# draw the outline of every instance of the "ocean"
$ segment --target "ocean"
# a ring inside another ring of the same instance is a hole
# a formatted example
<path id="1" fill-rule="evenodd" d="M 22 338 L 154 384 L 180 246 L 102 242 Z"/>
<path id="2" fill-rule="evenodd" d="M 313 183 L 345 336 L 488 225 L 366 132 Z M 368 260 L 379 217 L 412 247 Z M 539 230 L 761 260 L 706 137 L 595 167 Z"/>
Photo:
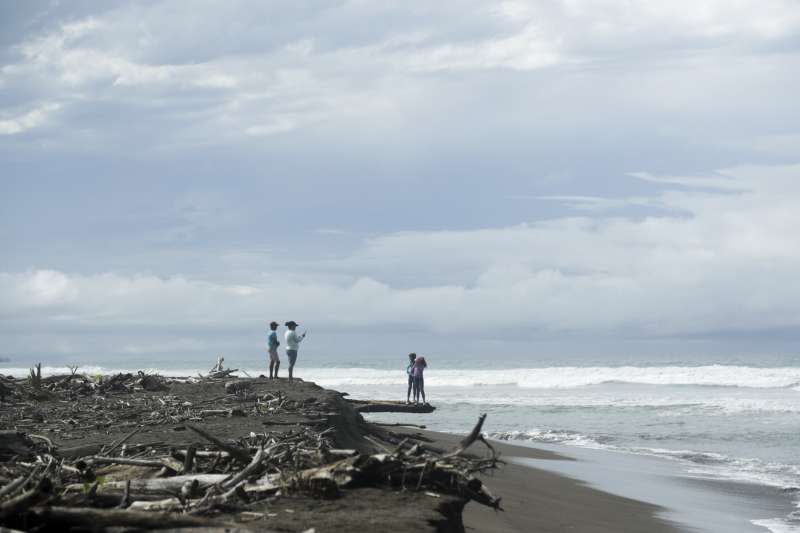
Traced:
<path id="1" fill-rule="evenodd" d="M 614 453 L 621 457 L 655 458 L 676 479 L 748 485 L 792 503 L 787 512 L 766 517 L 764 509 L 753 509 L 747 518 L 752 531 L 800 532 L 800 403 L 800 356 L 777 356 L 668 358 L 605 357 L 601 358 L 515 357 L 499 359 L 426 356 L 429 366 L 425 376 L 427 399 L 438 408 L 430 415 L 378 414 L 369 417 L 388 422 L 413 422 L 438 431 L 467 433 L 482 412 L 488 414 L 484 430 L 490 437 L 523 445 L 545 446 L 566 453 Z M 295 375 L 361 399 L 406 399 L 405 356 L 333 358 L 302 350 Z M 215 357 L 203 363 L 172 360 L 155 365 L 145 357 L 120 364 L 82 366 L 81 372 L 96 373 L 144 369 L 168 375 L 191 375 L 208 370 Z M 254 376 L 266 372 L 260 360 L 230 357 L 225 362 Z M 28 370 L 11 362 L 0 373 L 23 375 Z M 63 373 L 65 368 L 45 366 L 44 373 Z M 592 481 L 604 488 L 602 478 Z"/>

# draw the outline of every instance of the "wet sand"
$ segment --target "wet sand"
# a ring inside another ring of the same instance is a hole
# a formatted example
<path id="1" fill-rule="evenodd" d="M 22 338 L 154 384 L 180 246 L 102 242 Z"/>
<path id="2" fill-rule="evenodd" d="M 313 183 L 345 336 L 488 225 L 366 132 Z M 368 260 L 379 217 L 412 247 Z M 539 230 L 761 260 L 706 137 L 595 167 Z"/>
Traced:
<path id="1" fill-rule="evenodd" d="M 465 507 L 463 518 L 466 531 L 501 533 L 563 532 L 568 531 L 592 533 L 675 533 L 686 530 L 655 515 L 664 509 L 657 506 L 614 495 L 592 488 L 581 482 L 558 474 L 510 462 L 490 476 L 485 476 L 485 481 L 495 495 L 502 497 L 503 512 L 496 512 L 491 509 L 471 503 Z M 506 458 L 526 458 L 543 460 L 568 459 L 553 452 L 491 441 L 492 445 Z M 418 433 L 430 439 L 432 444 L 445 448 L 453 447 L 462 437 L 429 431 L 405 430 L 409 434 Z M 482 453 L 478 442 L 473 453 Z"/>

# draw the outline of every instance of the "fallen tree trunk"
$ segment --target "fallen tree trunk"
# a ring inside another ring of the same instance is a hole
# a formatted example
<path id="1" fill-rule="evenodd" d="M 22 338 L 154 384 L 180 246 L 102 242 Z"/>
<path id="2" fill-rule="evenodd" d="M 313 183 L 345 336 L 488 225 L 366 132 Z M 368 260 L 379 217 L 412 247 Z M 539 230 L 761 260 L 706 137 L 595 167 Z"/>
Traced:
<path id="1" fill-rule="evenodd" d="M 178 514 L 124 510 L 106 510 L 87 508 L 76 509 L 63 507 L 41 507 L 30 509 L 36 519 L 43 522 L 61 526 L 83 527 L 92 530 L 102 527 L 131 527 L 149 529 L 161 529 L 191 527 L 196 528 L 219 527 L 234 527 L 224 523 L 202 518 Z"/>
<path id="2" fill-rule="evenodd" d="M 157 478 L 131 479 L 130 492 L 134 493 L 153 494 L 169 494 L 180 491 L 184 484 L 196 480 L 201 486 L 208 486 L 222 482 L 230 476 L 223 474 L 199 474 L 195 475 L 180 475 L 167 478 Z M 126 481 L 107 481 L 97 488 L 99 493 L 117 492 L 121 494 L 125 489 Z M 83 484 L 71 484 L 66 487 L 66 492 L 81 492 L 85 489 Z"/>
<path id="3" fill-rule="evenodd" d="M 347 399 L 346 401 L 352 405 L 359 413 L 378 412 L 392 412 L 415 413 L 430 413 L 435 411 L 435 407 L 429 404 L 409 404 L 399 401 L 381 401 L 353 400 Z"/>

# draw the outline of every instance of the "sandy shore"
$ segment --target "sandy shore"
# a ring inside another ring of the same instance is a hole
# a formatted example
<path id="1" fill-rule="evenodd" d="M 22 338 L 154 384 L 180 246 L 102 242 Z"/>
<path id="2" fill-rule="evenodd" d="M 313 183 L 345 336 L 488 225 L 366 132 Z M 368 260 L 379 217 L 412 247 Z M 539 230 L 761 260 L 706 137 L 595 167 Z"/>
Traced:
<path id="1" fill-rule="evenodd" d="M 660 507 L 609 494 L 589 487 L 579 481 L 539 469 L 509 463 L 504 467 L 485 477 L 485 481 L 495 495 L 502 497 L 503 512 L 498 512 L 483 506 L 468 504 L 465 508 L 463 519 L 466 531 L 499 533 L 560 532 L 570 531 L 592 533 L 675 533 L 683 530 L 676 526 L 655 516 Z M 541 459 L 566 459 L 552 452 L 495 442 L 491 443 L 506 458 L 515 457 Z M 405 430 L 409 434 L 420 434 L 430 439 L 434 445 L 447 448 L 455 445 L 462 437 L 429 431 Z"/>
<path id="2" fill-rule="evenodd" d="M 551 532 L 560 531 L 599 532 L 677 532 L 674 526 L 656 517 L 657 507 L 602 492 L 561 475 L 510 463 L 483 479 L 493 494 L 502 498 L 503 513 L 471 501 L 464 509 L 462 530 L 461 503 L 453 496 L 432 494 L 428 491 L 401 490 L 384 484 L 343 491 L 338 499 L 321 500 L 301 494 L 289 494 L 250 506 L 248 512 L 260 519 L 244 522 L 238 513 L 227 515 L 246 531 L 304 531 L 312 527 L 319 531 L 410 531 Z M 132 427 L 142 425 L 141 431 L 129 441 L 129 445 L 185 447 L 202 444 L 192 432 L 187 431 L 178 410 L 157 414 L 166 401 L 176 405 L 203 406 L 202 420 L 193 422 L 214 434 L 233 440 L 245 438 L 255 431 L 289 432 L 305 426 L 321 432 L 327 425 L 334 434 L 337 447 L 358 449 L 361 453 L 372 453 L 395 446 L 392 441 L 374 442 L 377 434 L 416 437 L 425 446 L 448 450 L 456 446 L 461 436 L 399 428 L 378 428 L 364 421 L 335 391 L 325 390 L 311 383 L 261 380 L 250 380 L 253 392 L 259 394 L 279 392 L 294 405 L 306 406 L 299 411 L 286 410 L 262 415 L 244 404 L 226 405 L 224 383 L 174 384 L 162 392 L 138 392 L 75 396 L 73 400 L 6 403 L 0 413 L 0 422 L 7 428 L 50 437 L 62 456 L 75 449 L 74 457 L 99 453 L 99 446 L 129 433 Z M 495 445 L 504 457 L 561 458 L 550 452 L 499 443 Z M 149 404 L 147 421 L 131 407 L 138 403 Z M 223 414 L 233 406 L 241 411 L 237 417 Z M 473 453 L 482 454 L 480 442 Z M 195 419 L 201 411 L 197 410 L 192 415 Z"/>

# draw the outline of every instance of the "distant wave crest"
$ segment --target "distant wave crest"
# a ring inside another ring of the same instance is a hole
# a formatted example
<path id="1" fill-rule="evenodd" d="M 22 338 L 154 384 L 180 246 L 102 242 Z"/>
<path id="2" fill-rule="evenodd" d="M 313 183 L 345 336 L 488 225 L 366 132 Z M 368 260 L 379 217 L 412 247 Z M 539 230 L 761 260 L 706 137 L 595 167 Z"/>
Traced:
<path id="1" fill-rule="evenodd" d="M 487 386 L 551 389 L 583 387 L 610 384 L 685 385 L 727 387 L 776 388 L 798 387 L 800 379 L 800 367 L 779 367 L 765 368 L 741 366 L 710 365 L 706 366 L 616 367 L 552 367 L 480 370 L 464 369 L 430 369 L 430 374 L 438 386 L 464 387 Z M 345 385 L 379 385 L 402 384 L 405 379 L 404 372 L 368 369 L 312 369 L 307 372 L 319 383 L 328 386 Z"/>
<path id="2" fill-rule="evenodd" d="M 627 366 L 581 367 L 576 366 L 500 369 L 442 369 L 431 367 L 428 372 L 438 387 L 474 387 L 478 386 L 513 387 L 536 389 L 558 389 L 617 384 L 678 385 L 760 388 L 789 388 L 800 392 L 800 367 L 759 367 L 724 365 L 708 365 L 704 366 Z M 403 385 L 407 379 L 403 368 L 392 370 L 365 368 L 306 368 L 302 370 L 303 377 L 326 387 L 373 385 Z M 191 376 L 206 369 L 147 369 L 168 376 Z M 136 370 L 113 369 L 96 366 L 80 368 L 81 372 L 93 374 Z M 27 375 L 28 368 L 4 368 L 0 365 L 0 373 L 21 376 Z M 68 373 L 66 367 L 43 367 L 43 373 L 48 375 Z M 259 375 L 264 369 L 249 369 L 243 369 L 251 375 Z"/>

